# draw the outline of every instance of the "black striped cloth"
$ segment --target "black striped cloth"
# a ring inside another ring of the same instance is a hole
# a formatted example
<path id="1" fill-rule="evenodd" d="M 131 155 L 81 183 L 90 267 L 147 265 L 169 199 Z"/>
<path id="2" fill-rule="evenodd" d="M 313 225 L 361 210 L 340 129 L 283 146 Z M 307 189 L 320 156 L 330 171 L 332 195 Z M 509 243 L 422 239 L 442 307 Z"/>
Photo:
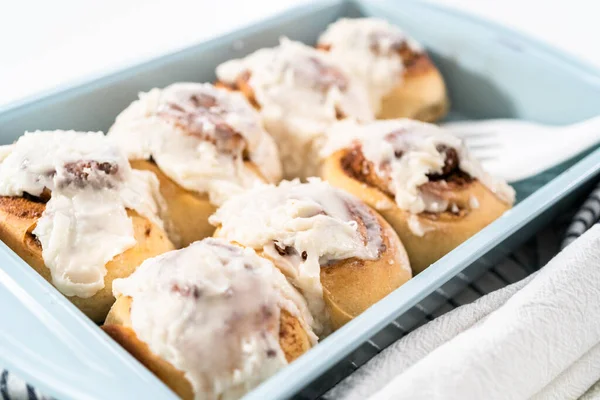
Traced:
<path id="1" fill-rule="evenodd" d="M 31 385 L 27 384 L 13 374 L 9 374 L 7 370 L 3 370 L 0 376 L 0 394 L 3 400 L 53 400 L 50 398 L 40 393 L 34 388 Z"/>
<path id="2" fill-rule="evenodd" d="M 517 282 L 547 263 L 558 251 L 569 244 L 600 220 L 600 182 L 576 212 L 562 218 L 557 221 L 555 225 L 540 232 L 523 246 L 496 266 L 492 268 L 482 277 L 468 285 L 468 287 L 435 310 L 426 310 L 421 317 L 422 321 L 418 321 L 411 330 L 460 306 L 471 302 L 486 294 L 512 283 Z M 5 370 L 0 374 L 0 393 L 3 400 L 54 400 L 44 395 L 14 375 Z"/>
<path id="3" fill-rule="evenodd" d="M 563 249 L 575 240 L 591 227 L 594 224 L 600 220 L 600 182 L 586 199 L 575 215 L 565 234 L 565 237 L 560 248 Z"/>

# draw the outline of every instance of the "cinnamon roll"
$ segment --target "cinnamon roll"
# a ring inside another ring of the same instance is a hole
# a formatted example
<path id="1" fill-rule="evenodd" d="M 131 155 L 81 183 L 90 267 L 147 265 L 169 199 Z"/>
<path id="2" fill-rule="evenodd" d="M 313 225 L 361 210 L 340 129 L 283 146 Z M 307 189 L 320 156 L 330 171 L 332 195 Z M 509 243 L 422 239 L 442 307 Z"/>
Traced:
<path id="1" fill-rule="evenodd" d="M 114 301 L 112 294 L 112 282 L 115 278 L 128 276 L 145 259 L 172 249 L 172 245 L 163 230 L 163 223 L 159 215 L 161 201 L 156 178 L 150 173 L 132 170 L 125 155 L 109 142 L 102 133 L 84 133 L 67 131 L 25 133 L 14 145 L 2 146 L 0 160 L 0 239 L 95 322 L 102 322 Z"/>
<path id="2" fill-rule="evenodd" d="M 194 243 L 184 249 L 173 251 L 146 261 L 128 278 L 115 280 L 113 288 L 117 300 L 110 312 L 103 329 L 156 375 L 183 399 L 236 399 L 301 355 L 317 342 L 310 328 L 311 318 L 304 300 L 270 261 L 258 256 L 252 249 L 240 247 L 218 239 L 209 238 Z"/>
<path id="3" fill-rule="evenodd" d="M 135 169 L 153 171 L 159 179 L 161 192 L 167 204 L 166 227 L 170 238 L 179 248 L 197 240 L 212 235 L 214 228 L 207 223 L 208 216 L 229 196 L 261 182 L 277 182 L 281 176 L 281 167 L 277 149 L 271 137 L 264 131 L 259 115 L 243 96 L 208 84 L 178 83 L 163 89 L 155 89 L 143 94 L 118 116 L 108 135 L 117 145 L 125 151 Z"/>
<path id="4" fill-rule="evenodd" d="M 444 79 L 425 51 L 417 42 L 403 33 L 400 29 L 384 20 L 372 18 L 359 18 L 357 19 L 341 19 L 330 25 L 318 40 L 318 48 L 328 52 L 340 63 L 347 67 L 351 74 L 366 86 L 372 107 L 379 119 L 410 118 L 431 122 L 443 118 L 449 109 Z"/>
<path id="5" fill-rule="evenodd" d="M 271 260 L 305 296 L 314 319 L 313 329 L 318 335 L 323 336 L 338 328 L 407 281 L 411 276 L 410 266 L 404 249 L 393 229 L 376 213 L 356 198 L 313 177 L 308 183 L 301 184 L 297 181 L 283 181 L 279 186 L 265 185 L 231 198 L 210 217 L 210 222 L 218 227 L 215 236 L 250 247 Z"/>
<path id="6" fill-rule="evenodd" d="M 259 50 L 242 59 L 231 60 L 218 66 L 216 72 L 220 85 L 239 91 L 259 110 L 267 130 L 274 138 L 280 150 L 285 179 L 313 177 L 317 172 L 319 150 L 322 143 L 323 134 L 330 124 L 340 119 L 349 118 L 367 121 L 373 119 L 373 113 L 369 106 L 366 90 L 343 71 L 341 66 L 336 63 L 329 55 L 298 42 L 294 42 L 284 38 L 277 47 Z"/>
<path id="7" fill-rule="evenodd" d="M 477 160 L 471 156 L 461 140 L 434 125 L 405 119 L 372 122 L 363 126 L 348 122 L 340 123 L 331 129 L 330 141 L 324 150 L 328 155 L 322 167 L 321 176 L 330 183 L 355 195 L 380 212 L 396 231 L 407 251 L 414 274 L 418 273 L 499 217 L 512 206 L 515 196 L 514 190 L 503 181 L 492 177 L 483 170 Z"/>

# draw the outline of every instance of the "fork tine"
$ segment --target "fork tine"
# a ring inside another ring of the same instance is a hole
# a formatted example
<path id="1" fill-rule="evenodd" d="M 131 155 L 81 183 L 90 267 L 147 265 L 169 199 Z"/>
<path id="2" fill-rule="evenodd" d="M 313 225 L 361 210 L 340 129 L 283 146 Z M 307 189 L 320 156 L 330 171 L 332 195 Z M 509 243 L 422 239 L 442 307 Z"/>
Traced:
<path id="1" fill-rule="evenodd" d="M 480 161 L 484 166 L 485 169 L 485 164 L 488 162 L 497 160 L 497 155 L 495 154 L 490 154 L 480 155 L 476 154 L 476 159 Z"/>
<path id="2" fill-rule="evenodd" d="M 484 124 L 471 122 L 453 122 L 442 124 L 441 127 L 446 130 L 457 136 L 463 136 L 468 135 L 468 136 L 481 134 L 485 135 L 494 130 L 493 126 L 491 127 Z"/>
<path id="3" fill-rule="evenodd" d="M 484 170 L 489 173 L 495 176 L 505 178 L 503 172 L 505 169 L 506 164 L 501 162 L 497 159 L 493 159 L 489 160 L 481 160 L 481 164 Z"/>
<path id="4" fill-rule="evenodd" d="M 478 130 L 476 131 L 472 131 L 457 129 L 448 129 L 448 132 L 464 140 L 482 138 L 488 137 L 490 136 L 492 132 L 490 131 L 482 131 Z"/>
<path id="5" fill-rule="evenodd" d="M 489 148 L 475 149 L 471 148 L 472 155 L 477 159 L 482 162 L 485 161 L 489 161 L 498 159 L 499 153 L 495 147 L 493 148 Z"/>

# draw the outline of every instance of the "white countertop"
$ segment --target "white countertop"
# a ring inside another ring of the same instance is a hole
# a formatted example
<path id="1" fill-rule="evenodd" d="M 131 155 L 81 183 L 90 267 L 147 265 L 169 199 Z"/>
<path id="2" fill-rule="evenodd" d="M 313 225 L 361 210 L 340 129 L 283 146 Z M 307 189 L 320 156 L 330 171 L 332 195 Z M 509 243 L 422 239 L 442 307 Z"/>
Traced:
<path id="1" fill-rule="evenodd" d="M 308 0 L 221 0 L 217 3 L 210 0 L 106 0 L 99 2 L 72 0 L 21 0 L 4 7 L 0 17 L 0 106 L 66 83 L 82 79 L 189 45 L 259 19 Z M 435 0 L 435 2 L 450 5 L 501 23 L 544 40 L 600 67 L 600 50 L 595 39 L 600 35 L 600 25 L 596 22 L 600 4 L 589 0 L 557 1 L 553 0 Z"/>

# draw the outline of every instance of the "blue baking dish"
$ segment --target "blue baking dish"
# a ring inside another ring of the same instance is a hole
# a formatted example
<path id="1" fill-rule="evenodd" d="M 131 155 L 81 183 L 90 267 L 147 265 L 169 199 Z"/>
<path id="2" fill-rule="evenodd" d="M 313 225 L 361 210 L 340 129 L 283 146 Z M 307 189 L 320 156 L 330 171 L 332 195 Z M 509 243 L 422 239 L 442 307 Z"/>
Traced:
<path id="1" fill-rule="evenodd" d="M 372 16 L 385 18 L 397 24 L 427 47 L 446 80 L 452 103 L 451 118 L 513 117 L 554 124 L 573 122 L 596 115 L 600 109 L 600 72 L 556 50 L 491 23 L 451 10 L 418 1 L 337 1 L 319 2 L 294 9 L 260 23 L 166 56 L 0 109 L 0 143 L 10 143 L 26 130 L 47 129 L 106 130 L 120 111 L 136 98 L 138 92 L 180 81 L 213 81 L 215 66 L 221 62 L 276 43 L 281 34 L 311 44 L 328 24 L 343 16 Z M 328 338 L 249 394 L 247 399 L 317 398 L 339 380 L 410 329 L 416 312 L 426 315 L 550 221 L 578 198 L 600 174 L 600 150 L 593 150 L 544 174 L 517 184 L 519 203 L 498 220 Z M 46 393 L 61 399 L 126 399 L 137 398 L 170 399 L 175 396 L 4 245 L 0 243 L 0 309 L 4 318 L 0 332 L 0 365 L 16 373 Z"/>

